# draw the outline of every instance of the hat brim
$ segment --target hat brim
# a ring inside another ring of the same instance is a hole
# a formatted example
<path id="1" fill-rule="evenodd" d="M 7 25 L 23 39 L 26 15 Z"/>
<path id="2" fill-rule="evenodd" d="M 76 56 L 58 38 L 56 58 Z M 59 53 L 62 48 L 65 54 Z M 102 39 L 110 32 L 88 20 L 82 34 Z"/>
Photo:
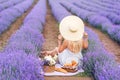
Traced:
<path id="1" fill-rule="evenodd" d="M 84 31 L 84 23 L 83 22 L 79 17 L 75 16 L 68 16 L 64 18 L 60 23 L 59 30 L 61 34 L 63 37 L 64 38 L 67 40 L 76 41 L 80 40 L 81 39 L 82 39 Z M 69 31 L 69 26 L 77 26 L 77 32 L 73 33 L 74 32 Z"/>

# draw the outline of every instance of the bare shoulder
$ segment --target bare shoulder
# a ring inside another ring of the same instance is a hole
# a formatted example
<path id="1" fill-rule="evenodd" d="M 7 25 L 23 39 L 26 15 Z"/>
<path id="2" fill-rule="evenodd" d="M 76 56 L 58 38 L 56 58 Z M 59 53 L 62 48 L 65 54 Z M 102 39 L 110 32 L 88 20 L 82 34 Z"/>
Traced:
<path id="1" fill-rule="evenodd" d="M 59 53 L 60 53 L 65 49 L 67 48 L 68 42 L 69 41 L 64 40 L 62 44 L 59 48 Z"/>
<path id="2" fill-rule="evenodd" d="M 68 40 L 64 40 L 62 44 L 62 45 L 65 49 L 68 45 Z"/>
<path id="3" fill-rule="evenodd" d="M 68 44 L 68 40 L 64 40 L 63 42 L 66 46 Z"/>

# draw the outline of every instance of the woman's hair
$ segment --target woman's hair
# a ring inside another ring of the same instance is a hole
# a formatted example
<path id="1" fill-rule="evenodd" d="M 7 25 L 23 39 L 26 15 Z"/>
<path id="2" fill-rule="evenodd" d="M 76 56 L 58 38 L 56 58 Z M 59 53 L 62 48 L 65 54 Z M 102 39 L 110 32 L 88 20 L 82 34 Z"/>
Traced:
<path id="1" fill-rule="evenodd" d="M 78 40 L 80 41 L 68 41 L 68 49 L 70 49 L 70 51 L 74 52 L 72 53 L 77 53 L 82 50 L 82 40 Z"/>

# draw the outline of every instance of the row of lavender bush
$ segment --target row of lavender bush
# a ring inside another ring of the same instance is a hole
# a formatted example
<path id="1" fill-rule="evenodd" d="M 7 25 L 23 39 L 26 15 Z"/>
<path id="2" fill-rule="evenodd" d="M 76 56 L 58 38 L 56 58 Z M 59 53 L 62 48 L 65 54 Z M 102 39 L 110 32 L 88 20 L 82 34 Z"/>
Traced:
<path id="1" fill-rule="evenodd" d="M 80 17 L 85 21 L 89 23 L 95 27 L 101 29 L 102 31 L 107 33 L 112 39 L 119 43 L 120 43 L 120 29 L 119 25 L 113 25 L 110 21 L 110 20 L 103 16 L 95 13 L 93 12 L 92 12 L 79 8 L 76 6 L 70 3 L 65 1 L 61 1 L 61 4 L 68 10 L 74 14 L 75 14 Z"/>
<path id="2" fill-rule="evenodd" d="M 102 44 L 99 39 L 97 35 L 92 31 L 90 29 L 86 28 L 85 30 L 88 34 L 89 38 L 89 45 L 88 49 L 83 51 L 84 60 L 84 64 L 83 67 L 86 72 L 91 74 L 94 78 L 96 80 L 119 80 L 120 78 L 117 76 L 120 75 L 120 69 L 118 64 L 115 60 L 115 57 L 111 54 L 106 51 L 102 45 Z M 52 12 L 55 14 L 60 13 L 58 12 L 62 12 L 62 9 L 56 12 Z M 60 17 L 62 15 L 56 15 Z M 51 6 L 54 7 L 54 5 Z M 59 18 L 58 21 L 59 23 Z"/>
<path id="3" fill-rule="evenodd" d="M 44 80 L 44 78 L 43 73 L 44 75 L 43 68 L 43 63 L 38 57 L 38 53 L 39 53 L 41 48 L 44 41 L 44 38 L 42 34 L 41 33 L 41 29 L 43 28 L 42 23 L 43 20 L 44 22 L 46 11 L 46 0 L 39 0 L 38 2 L 32 10 L 27 16 L 25 20 L 27 21 L 25 22 L 24 22 L 20 29 L 15 32 L 10 38 L 6 47 L 0 55 L 0 80 Z M 43 15 L 41 11 L 44 11 L 44 13 Z M 39 15 L 38 17 L 33 17 L 37 15 Z M 31 20 L 31 16 L 33 16 L 32 18 Z M 42 16 L 42 18 L 40 17 L 39 16 Z M 44 6 L 44 10 L 43 8 Z M 37 10 L 39 11 L 36 11 Z"/>
<path id="4" fill-rule="evenodd" d="M 86 72 L 91 73 L 91 74 L 94 78 L 96 80 L 118 80 L 120 79 L 119 74 L 120 76 L 120 69 L 119 64 L 115 61 L 115 57 L 110 53 L 107 52 L 102 45 L 98 37 L 94 32 L 87 28 L 86 29 L 87 34 L 88 32 L 89 40 L 89 45 L 88 49 L 84 52 L 84 63 L 83 67 Z"/>
<path id="5" fill-rule="evenodd" d="M 8 1 L 9 0 L 0 0 L 0 4 L 1 4 Z"/>
<path id="6" fill-rule="evenodd" d="M 18 17 L 20 17 L 32 4 L 34 0 L 28 0 L 30 1 L 26 0 L 24 1 L 23 2 L 12 7 L 6 9 L 0 12 L 0 35 L 2 33 L 9 28 L 11 23 L 15 21 L 17 18 Z"/>
<path id="7" fill-rule="evenodd" d="M 119 10 L 117 10 L 109 8 L 104 7 L 98 4 L 94 3 L 94 1 L 89 2 L 87 0 L 83 1 L 78 1 L 74 3 L 72 3 L 82 9 L 86 10 L 87 11 L 93 12 L 97 14 L 101 15 L 107 18 L 114 24 L 120 24 L 120 17 L 119 19 L 120 14 Z"/>
<path id="8" fill-rule="evenodd" d="M 3 10 L 13 6 L 17 4 L 22 2 L 24 0 L 10 0 L 1 4 L 0 5 L 0 12 Z"/>
<path id="9" fill-rule="evenodd" d="M 62 6 L 58 2 L 58 1 L 49 0 L 49 3 L 51 7 L 51 10 L 52 10 L 53 14 L 58 21 L 59 23 L 66 16 L 70 15 L 70 13 Z M 59 15 L 61 15 L 60 17 Z M 61 10 L 62 10 L 62 11 Z M 61 11 L 61 12 L 60 11 Z"/>
<path id="10" fill-rule="evenodd" d="M 110 0 L 103 0 L 103 1 L 102 0 L 99 0 L 99 1 L 94 1 L 94 0 L 91 0 L 91 2 L 103 7 L 102 6 L 108 9 L 113 11 L 113 12 L 115 11 L 116 12 L 116 10 L 119 10 L 120 8 L 118 7 L 120 2 L 117 1 L 112 1 L 112 3 L 110 2 Z M 113 5 L 113 6 L 112 6 Z M 113 10 L 112 9 L 113 9 Z M 118 12 L 118 11 L 117 12 Z"/>
<path id="11" fill-rule="evenodd" d="M 45 19 L 46 13 L 47 12 L 46 9 L 46 0 L 43 2 L 44 1 L 40 1 L 43 3 L 38 2 L 40 3 L 37 3 L 41 5 L 36 5 L 36 7 L 39 7 L 34 9 L 33 8 L 32 13 L 28 14 L 29 15 L 25 18 L 24 23 L 29 22 L 29 24 L 31 20 L 33 22 L 40 21 L 42 22 L 40 23 L 44 24 L 45 23 Z M 36 14 L 36 13 L 40 13 L 41 14 Z M 35 21 L 33 20 L 35 17 Z M 41 8 L 41 9 L 40 10 L 40 8 Z M 33 15 L 34 15 L 34 16 L 33 17 Z M 34 23 L 34 25 L 35 25 L 35 24 Z M 42 29 L 41 28 L 41 30 L 42 30 Z"/>

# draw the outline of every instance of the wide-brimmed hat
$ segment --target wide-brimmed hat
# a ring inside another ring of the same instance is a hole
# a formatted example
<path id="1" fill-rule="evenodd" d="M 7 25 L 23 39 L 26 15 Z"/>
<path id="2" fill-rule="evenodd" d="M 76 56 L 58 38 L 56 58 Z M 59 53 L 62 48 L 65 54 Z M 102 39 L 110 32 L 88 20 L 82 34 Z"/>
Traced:
<path id="1" fill-rule="evenodd" d="M 64 38 L 67 40 L 76 41 L 80 40 L 81 39 L 82 39 L 84 31 L 84 23 L 83 22 L 79 17 L 75 16 L 71 15 L 73 16 L 68 16 L 64 18 L 63 19 L 60 23 L 59 28 L 59 30 L 61 34 L 63 37 Z"/>

